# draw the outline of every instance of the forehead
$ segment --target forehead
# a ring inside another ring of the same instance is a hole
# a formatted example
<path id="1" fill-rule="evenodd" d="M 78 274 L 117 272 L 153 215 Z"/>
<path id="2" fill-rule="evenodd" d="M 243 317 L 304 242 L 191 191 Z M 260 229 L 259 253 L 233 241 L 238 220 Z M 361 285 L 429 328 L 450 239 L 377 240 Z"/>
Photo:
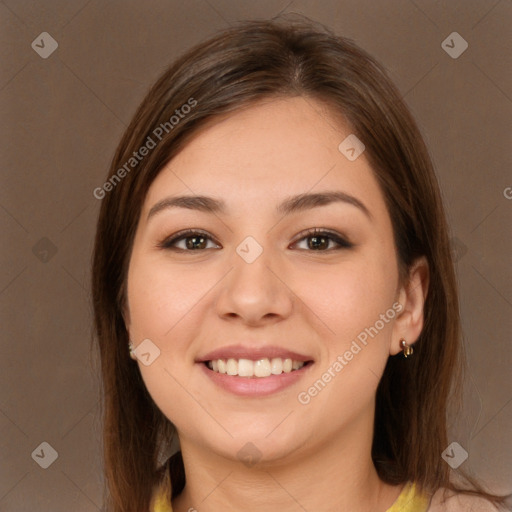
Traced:
<path id="1" fill-rule="evenodd" d="M 146 198 L 145 209 L 169 194 L 202 194 L 221 197 L 228 195 L 234 201 L 277 201 L 284 196 L 329 189 L 342 189 L 345 193 L 367 195 L 372 202 L 378 200 L 381 194 L 372 170 L 363 154 L 354 161 L 348 160 L 338 147 L 352 132 L 350 126 L 337 116 L 324 104 L 310 98 L 295 97 L 264 100 L 251 106 L 214 120 L 198 131 L 181 151 L 162 170 L 151 185 Z"/>

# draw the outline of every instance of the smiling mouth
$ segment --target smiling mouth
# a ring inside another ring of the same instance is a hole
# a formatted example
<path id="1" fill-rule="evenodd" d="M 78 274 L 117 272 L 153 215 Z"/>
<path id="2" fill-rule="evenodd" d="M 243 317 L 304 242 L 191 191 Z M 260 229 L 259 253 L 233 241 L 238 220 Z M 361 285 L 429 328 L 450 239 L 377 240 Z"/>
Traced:
<path id="1" fill-rule="evenodd" d="M 291 373 L 300 369 L 313 363 L 313 361 L 300 361 L 287 358 L 278 358 L 264 358 L 256 360 L 244 359 L 219 359 L 204 361 L 204 363 L 208 369 L 216 373 L 247 378 L 264 378 L 285 373 Z"/>

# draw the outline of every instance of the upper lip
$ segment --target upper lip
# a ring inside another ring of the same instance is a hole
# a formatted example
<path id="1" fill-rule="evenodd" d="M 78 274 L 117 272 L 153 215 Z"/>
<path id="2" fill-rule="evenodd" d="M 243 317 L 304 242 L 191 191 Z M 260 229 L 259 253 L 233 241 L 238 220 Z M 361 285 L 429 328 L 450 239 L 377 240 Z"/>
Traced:
<path id="1" fill-rule="evenodd" d="M 277 346 L 266 346 L 250 347 L 242 345 L 231 345 L 225 347 L 219 348 L 197 358 L 195 362 L 203 362 L 222 359 L 244 359 L 257 360 L 265 358 L 275 358 L 290 359 L 303 362 L 312 361 L 312 357 L 305 355 Z"/>

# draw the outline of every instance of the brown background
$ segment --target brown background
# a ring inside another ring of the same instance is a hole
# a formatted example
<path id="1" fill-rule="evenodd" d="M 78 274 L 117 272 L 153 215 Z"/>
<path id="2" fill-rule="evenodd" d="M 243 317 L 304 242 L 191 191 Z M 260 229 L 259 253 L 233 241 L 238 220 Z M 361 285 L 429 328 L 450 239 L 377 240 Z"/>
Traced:
<path id="1" fill-rule="evenodd" d="M 512 87 L 510 72 L 512 4 L 509 0 L 395 1 L 328 0 L 320 2 L 296 0 L 235 1 L 231 0 L 149 1 L 53 0 L 49 1 L 7 0 L 0 1 L 1 66 L 0 83 L 2 185 L 0 191 L 0 223 L 4 242 L 0 270 L 1 351 L 0 396 L 0 511 L 101 511 L 102 494 L 97 369 L 95 358 L 90 356 L 91 316 L 89 284 L 92 243 L 99 203 L 91 191 L 103 183 L 112 153 L 139 100 L 171 60 L 190 46 L 242 18 L 270 18 L 282 12 L 301 12 L 352 39 L 383 62 L 418 120 L 436 164 L 448 212 L 458 264 L 464 332 L 470 365 L 465 412 L 453 427 L 451 439 L 466 449 L 470 457 L 461 467 L 479 472 L 496 492 L 512 491 L 512 433 L 511 329 L 510 214 L 512 208 L 510 132 Z M 440 45 L 455 30 L 470 44 L 458 59 L 451 58 Z M 44 441 L 58 451 L 58 457 L 48 469 L 42 469 L 30 455 Z M 58 43 L 58 49 L 44 60 L 30 46 L 42 32 L 48 32 Z"/>

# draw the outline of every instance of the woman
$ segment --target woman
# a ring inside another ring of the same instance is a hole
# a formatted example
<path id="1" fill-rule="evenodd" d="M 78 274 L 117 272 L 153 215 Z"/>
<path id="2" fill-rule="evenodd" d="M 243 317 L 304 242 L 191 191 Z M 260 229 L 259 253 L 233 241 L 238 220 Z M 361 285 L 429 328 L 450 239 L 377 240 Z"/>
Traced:
<path id="1" fill-rule="evenodd" d="M 102 199 L 93 266 L 95 322 L 101 356 L 105 403 L 104 447 L 110 510 L 117 511 L 315 510 L 360 511 L 493 510 L 504 501 L 476 487 L 456 486 L 441 455 L 448 445 L 446 422 L 447 399 L 457 384 L 460 365 L 457 290 L 440 193 L 428 153 L 414 120 L 380 65 L 350 41 L 301 22 L 244 22 L 191 49 L 164 73 L 141 104 L 117 149 L 107 181 L 94 194 Z M 168 457 L 176 433 L 181 451 Z"/>

